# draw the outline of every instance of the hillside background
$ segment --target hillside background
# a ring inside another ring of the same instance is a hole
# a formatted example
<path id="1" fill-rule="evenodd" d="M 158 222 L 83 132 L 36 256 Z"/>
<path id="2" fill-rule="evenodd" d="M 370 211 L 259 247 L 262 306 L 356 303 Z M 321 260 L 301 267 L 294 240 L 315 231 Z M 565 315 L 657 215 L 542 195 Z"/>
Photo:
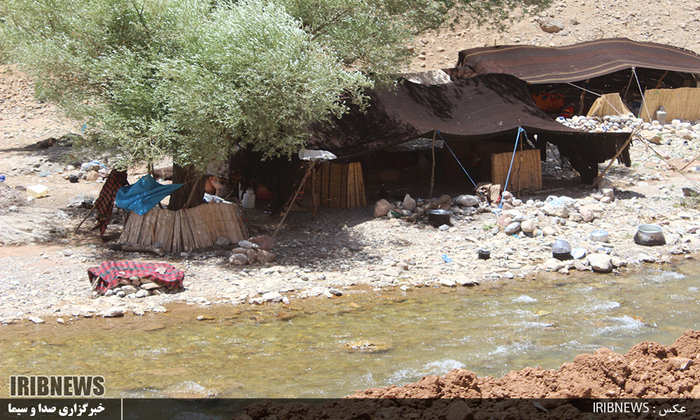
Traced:
<path id="1" fill-rule="evenodd" d="M 527 16 L 509 25 L 507 31 L 499 31 L 493 28 L 464 24 L 452 28 L 446 27 L 439 31 L 416 38 L 413 47 L 415 56 L 410 66 L 410 71 L 422 71 L 453 67 L 457 61 L 458 51 L 469 48 L 498 45 L 531 45 L 549 47 L 568 45 L 599 39 L 623 37 L 642 42 L 653 42 L 676 46 L 700 53 L 700 1 L 651 1 L 647 0 L 633 1 L 621 0 L 613 1 L 584 1 L 564 0 L 553 2 L 548 9 L 536 16 Z M 549 30 L 554 32 L 547 32 L 543 26 Z"/>

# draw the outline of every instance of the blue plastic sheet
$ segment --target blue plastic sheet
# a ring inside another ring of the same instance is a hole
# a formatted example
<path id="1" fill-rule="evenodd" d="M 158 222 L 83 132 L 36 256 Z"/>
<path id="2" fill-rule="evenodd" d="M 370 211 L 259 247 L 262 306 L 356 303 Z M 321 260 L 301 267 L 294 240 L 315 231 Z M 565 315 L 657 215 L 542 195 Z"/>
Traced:
<path id="1" fill-rule="evenodd" d="M 159 183 L 149 174 L 143 177 L 133 184 L 120 188 L 116 196 L 115 203 L 117 207 L 127 210 L 133 211 L 142 216 L 158 204 L 164 198 L 168 196 L 183 185 L 177 184 L 163 185 Z"/>

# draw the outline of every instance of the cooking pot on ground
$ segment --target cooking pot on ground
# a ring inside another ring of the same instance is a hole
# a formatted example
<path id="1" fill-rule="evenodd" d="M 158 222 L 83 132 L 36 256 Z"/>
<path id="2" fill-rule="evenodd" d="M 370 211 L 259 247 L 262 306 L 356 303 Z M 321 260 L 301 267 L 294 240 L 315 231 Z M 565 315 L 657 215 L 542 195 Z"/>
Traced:
<path id="1" fill-rule="evenodd" d="M 661 227 L 657 225 L 647 224 L 638 225 L 638 229 L 636 234 L 634 237 L 634 241 L 636 244 L 648 246 L 664 245 L 666 243 L 665 239 L 663 235 L 663 231 Z"/>
<path id="2" fill-rule="evenodd" d="M 436 228 L 444 224 L 451 225 L 450 218 L 451 214 L 449 211 L 441 209 L 435 209 L 427 211 L 429 223 Z"/>

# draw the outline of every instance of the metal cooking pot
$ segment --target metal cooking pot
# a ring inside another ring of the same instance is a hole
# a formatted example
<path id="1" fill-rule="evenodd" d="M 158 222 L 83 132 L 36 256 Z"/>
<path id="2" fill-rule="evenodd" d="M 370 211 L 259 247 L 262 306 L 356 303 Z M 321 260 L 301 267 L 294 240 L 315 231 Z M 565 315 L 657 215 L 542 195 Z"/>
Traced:
<path id="1" fill-rule="evenodd" d="M 436 228 L 444 224 L 451 225 L 450 217 L 451 215 L 450 211 L 439 209 L 435 209 L 427 211 L 429 223 Z"/>
<path id="2" fill-rule="evenodd" d="M 562 240 L 557 240 L 552 246 L 552 251 L 553 257 L 559 260 L 567 260 L 571 259 L 571 248 L 570 244 L 566 241 Z"/>
<path id="3" fill-rule="evenodd" d="M 663 235 L 663 231 L 661 227 L 657 225 L 647 224 L 638 225 L 638 229 L 636 234 L 634 237 L 634 241 L 636 244 L 648 246 L 664 245 L 666 243 L 665 239 Z"/>

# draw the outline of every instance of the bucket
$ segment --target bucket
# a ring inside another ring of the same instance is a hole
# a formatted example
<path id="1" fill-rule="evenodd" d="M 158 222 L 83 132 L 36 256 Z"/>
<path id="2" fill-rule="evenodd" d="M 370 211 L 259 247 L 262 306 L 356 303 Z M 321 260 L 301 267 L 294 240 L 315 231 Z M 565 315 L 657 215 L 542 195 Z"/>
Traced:
<path id="1" fill-rule="evenodd" d="M 242 201 L 242 207 L 246 209 L 253 209 L 255 206 L 255 200 L 256 198 L 255 193 L 252 188 L 249 188 L 243 196 Z"/>

